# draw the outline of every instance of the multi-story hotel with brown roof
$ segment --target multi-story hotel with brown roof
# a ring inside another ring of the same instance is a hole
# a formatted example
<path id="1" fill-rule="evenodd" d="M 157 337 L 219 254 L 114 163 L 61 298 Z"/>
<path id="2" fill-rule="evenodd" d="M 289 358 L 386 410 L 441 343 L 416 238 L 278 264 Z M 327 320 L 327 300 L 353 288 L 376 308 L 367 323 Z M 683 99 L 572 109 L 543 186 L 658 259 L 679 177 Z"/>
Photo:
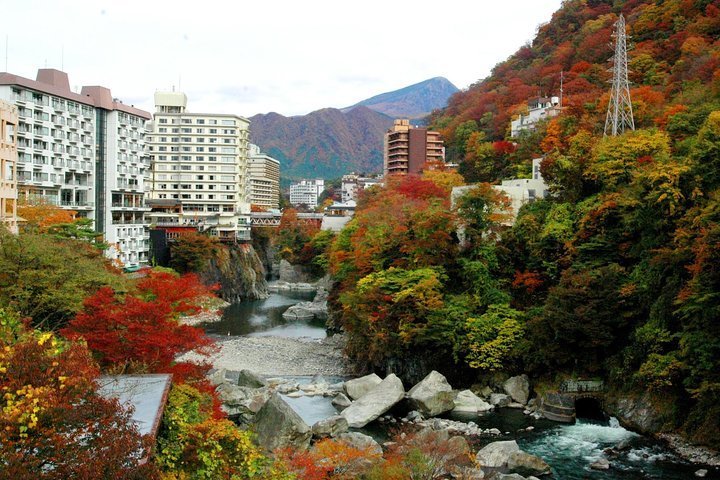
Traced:
<path id="1" fill-rule="evenodd" d="M 126 267 L 137 267 L 148 262 L 149 239 L 145 215 L 143 178 L 147 165 L 144 153 L 145 122 L 151 118 L 149 113 L 114 99 L 109 89 L 101 86 L 84 86 L 78 94 L 71 90 L 67 73 L 54 69 L 39 69 L 35 80 L 4 72 L 0 74 L 0 99 L 17 106 L 18 122 L 14 133 L 17 147 L 17 183 L 19 197 L 27 199 L 36 199 L 75 211 L 78 216 L 93 219 L 96 232 L 104 234 L 105 241 L 112 246 L 105 253 Z"/>
<path id="2" fill-rule="evenodd" d="M 18 117 L 17 108 L 0 100 L 0 225 L 4 224 L 12 233 L 17 233 L 17 180 L 16 175 L 17 151 L 15 137 L 15 131 L 17 127 Z"/>
<path id="3" fill-rule="evenodd" d="M 415 174 L 420 173 L 428 162 L 444 162 L 445 156 L 443 142 L 439 133 L 423 127 L 410 126 L 409 119 L 394 120 L 394 125 L 385 135 L 384 164 L 384 174 Z"/>

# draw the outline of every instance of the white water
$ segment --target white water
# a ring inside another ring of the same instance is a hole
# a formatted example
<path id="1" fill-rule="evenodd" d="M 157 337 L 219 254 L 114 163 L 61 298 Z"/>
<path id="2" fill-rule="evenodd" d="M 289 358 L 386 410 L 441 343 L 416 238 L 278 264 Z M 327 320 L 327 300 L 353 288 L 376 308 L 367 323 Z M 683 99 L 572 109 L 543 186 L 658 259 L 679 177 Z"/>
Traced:
<path id="1" fill-rule="evenodd" d="M 655 479 L 670 480 L 691 478 L 692 466 L 683 463 L 667 449 L 633 432 L 624 429 L 615 418 L 611 418 L 607 425 L 581 419 L 573 425 L 561 425 L 544 431 L 537 436 L 521 441 L 521 448 L 544 459 L 550 464 L 557 479 L 568 480 L 601 479 Z M 592 470 L 589 465 L 603 457 L 610 461 L 611 469 L 604 471 Z M 620 451 L 606 453 L 605 449 L 615 449 Z M 714 473 L 706 478 L 716 478 Z"/>
<path id="2" fill-rule="evenodd" d="M 603 450 L 609 447 L 613 447 L 621 442 L 630 440 L 638 437 L 638 435 L 619 426 L 607 426 L 579 421 L 574 425 L 563 425 L 555 429 L 546 432 L 546 435 L 539 440 L 534 442 L 532 447 L 533 453 L 542 457 L 562 457 L 578 459 L 582 459 L 589 464 L 603 457 Z"/>

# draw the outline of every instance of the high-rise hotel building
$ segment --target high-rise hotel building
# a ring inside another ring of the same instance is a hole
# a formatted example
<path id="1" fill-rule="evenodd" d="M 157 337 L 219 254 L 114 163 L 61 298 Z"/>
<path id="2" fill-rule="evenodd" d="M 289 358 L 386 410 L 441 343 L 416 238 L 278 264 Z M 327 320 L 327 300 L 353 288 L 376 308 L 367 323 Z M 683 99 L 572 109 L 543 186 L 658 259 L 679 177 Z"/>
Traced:
<path id="1" fill-rule="evenodd" d="M 427 162 L 444 162 L 445 156 L 443 142 L 439 132 L 429 130 L 423 127 L 414 127 L 405 119 L 394 120 L 394 126 L 385 134 L 384 151 L 384 174 L 418 174 L 424 169 Z"/>
<path id="2" fill-rule="evenodd" d="M 83 87 L 78 94 L 71 90 L 67 73 L 53 69 L 40 69 L 35 80 L 8 73 L 0 73 L 0 98 L 15 105 L 18 110 L 18 122 L 15 132 L 18 155 L 17 178 L 19 197 L 31 200 L 37 199 L 77 212 L 78 216 L 93 219 L 96 232 L 104 233 L 104 238 L 111 246 L 107 251 L 108 256 L 119 261 L 124 267 L 137 267 L 148 262 L 149 240 L 144 214 L 148 210 L 143 203 L 144 175 L 147 164 L 144 155 L 145 122 L 151 118 L 149 113 L 125 104 L 113 98 L 109 89 L 98 86 Z"/>
<path id="3" fill-rule="evenodd" d="M 252 205 L 268 209 L 278 209 L 280 191 L 279 187 L 280 171 L 280 162 L 266 154 L 261 152 L 260 147 L 251 143 L 249 146 L 248 165 L 248 191 L 247 200 Z"/>
<path id="4" fill-rule="evenodd" d="M 250 206 L 247 200 L 247 184 L 249 120 L 237 115 L 187 112 L 187 95 L 179 92 L 156 92 L 155 97 L 156 112 L 148 128 L 147 149 L 152 164 L 148 205 L 153 208 L 150 216 L 153 226 L 164 228 L 196 228 L 200 231 L 206 231 L 224 241 L 250 240 Z"/>
<path id="5" fill-rule="evenodd" d="M 18 119 L 17 108 L 13 105 L 0 101 L 0 226 L 4 225 L 12 233 L 17 233 L 17 174 L 16 170 L 17 156 L 16 139 L 15 135 Z"/>

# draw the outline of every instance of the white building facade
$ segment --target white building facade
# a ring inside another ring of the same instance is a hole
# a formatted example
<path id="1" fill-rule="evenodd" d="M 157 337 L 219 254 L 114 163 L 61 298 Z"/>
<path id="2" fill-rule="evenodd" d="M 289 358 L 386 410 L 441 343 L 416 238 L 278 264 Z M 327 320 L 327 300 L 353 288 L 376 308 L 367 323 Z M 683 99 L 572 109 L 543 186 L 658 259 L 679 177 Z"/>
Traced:
<path id="1" fill-rule="evenodd" d="M 149 244 L 143 206 L 143 176 L 146 166 L 142 158 L 144 147 L 145 123 L 150 117 L 149 113 L 122 103 L 112 97 L 109 89 L 95 86 L 83 88 L 80 94 L 71 91 L 67 73 L 53 69 L 39 69 L 36 81 L 7 73 L 0 73 L 0 98 L 16 105 L 18 109 L 17 143 L 18 153 L 17 175 L 19 196 L 29 199 L 37 199 L 76 212 L 77 216 L 92 219 L 96 231 L 103 234 L 105 241 L 112 246 L 105 253 L 125 267 L 138 267 L 148 262 Z M 125 211 L 125 215 L 115 216 L 111 200 L 118 194 L 140 196 Z"/>
<path id="2" fill-rule="evenodd" d="M 358 192 L 369 188 L 376 185 L 383 185 L 383 178 L 363 177 L 354 173 L 351 173 L 343 176 L 341 180 L 341 202 L 344 203 L 351 201 L 357 201 L 358 197 Z"/>
<path id="3" fill-rule="evenodd" d="M 18 233 L 17 218 L 17 199 L 18 195 L 17 186 L 17 152 L 15 132 L 17 128 L 18 118 L 17 108 L 13 105 L 0 100 L 0 225 L 4 225 L 11 233 Z"/>
<path id="4" fill-rule="evenodd" d="M 250 240 L 250 206 L 247 201 L 248 185 L 248 156 L 249 120 L 236 115 L 205 113 L 191 113 L 187 111 L 187 97 L 181 92 L 157 92 L 155 96 L 156 113 L 148 126 L 147 151 L 151 162 L 150 187 L 148 203 L 153 209 L 150 214 L 151 223 L 159 227 L 168 226 L 195 226 L 200 231 L 206 231 L 224 241 Z"/>
<path id="5" fill-rule="evenodd" d="M 314 208 L 318 206 L 318 200 L 324 189 L 324 179 L 316 179 L 314 180 L 301 180 L 300 182 L 291 184 L 290 189 L 290 203 L 295 206 L 305 205 L 310 208 Z"/>
<path id="6" fill-rule="evenodd" d="M 532 99 L 528 103 L 528 112 L 525 116 L 521 114 L 517 119 L 511 121 L 511 137 L 516 138 L 523 130 L 533 130 L 538 122 L 557 116 L 561 109 L 559 97 L 552 97 L 548 98 L 542 97 Z"/>
<path id="7" fill-rule="evenodd" d="M 249 204 L 268 209 L 279 209 L 280 181 L 280 162 L 266 154 L 261 152 L 260 148 L 256 145 L 250 143 L 248 158 L 248 191 L 247 200 Z"/>

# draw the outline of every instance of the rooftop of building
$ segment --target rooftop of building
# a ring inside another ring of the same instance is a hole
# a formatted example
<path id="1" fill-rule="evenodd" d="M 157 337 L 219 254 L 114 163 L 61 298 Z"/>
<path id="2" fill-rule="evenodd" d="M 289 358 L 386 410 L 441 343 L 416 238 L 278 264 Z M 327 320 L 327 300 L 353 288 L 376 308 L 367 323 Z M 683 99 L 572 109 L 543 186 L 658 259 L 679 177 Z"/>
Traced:
<path id="1" fill-rule="evenodd" d="M 102 108 L 108 110 L 116 110 L 147 119 L 151 118 L 150 113 L 123 103 L 112 97 L 110 89 L 100 86 L 84 86 L 79 94 L 71 90 L 67 73 L 58 69 L 38 69 L 36 80 L 32 80 L 24 77 L 6 72 L 0 72 L 0 85 L 19 86 L 39 92 L 53 95 L 97 108 Z"/>

